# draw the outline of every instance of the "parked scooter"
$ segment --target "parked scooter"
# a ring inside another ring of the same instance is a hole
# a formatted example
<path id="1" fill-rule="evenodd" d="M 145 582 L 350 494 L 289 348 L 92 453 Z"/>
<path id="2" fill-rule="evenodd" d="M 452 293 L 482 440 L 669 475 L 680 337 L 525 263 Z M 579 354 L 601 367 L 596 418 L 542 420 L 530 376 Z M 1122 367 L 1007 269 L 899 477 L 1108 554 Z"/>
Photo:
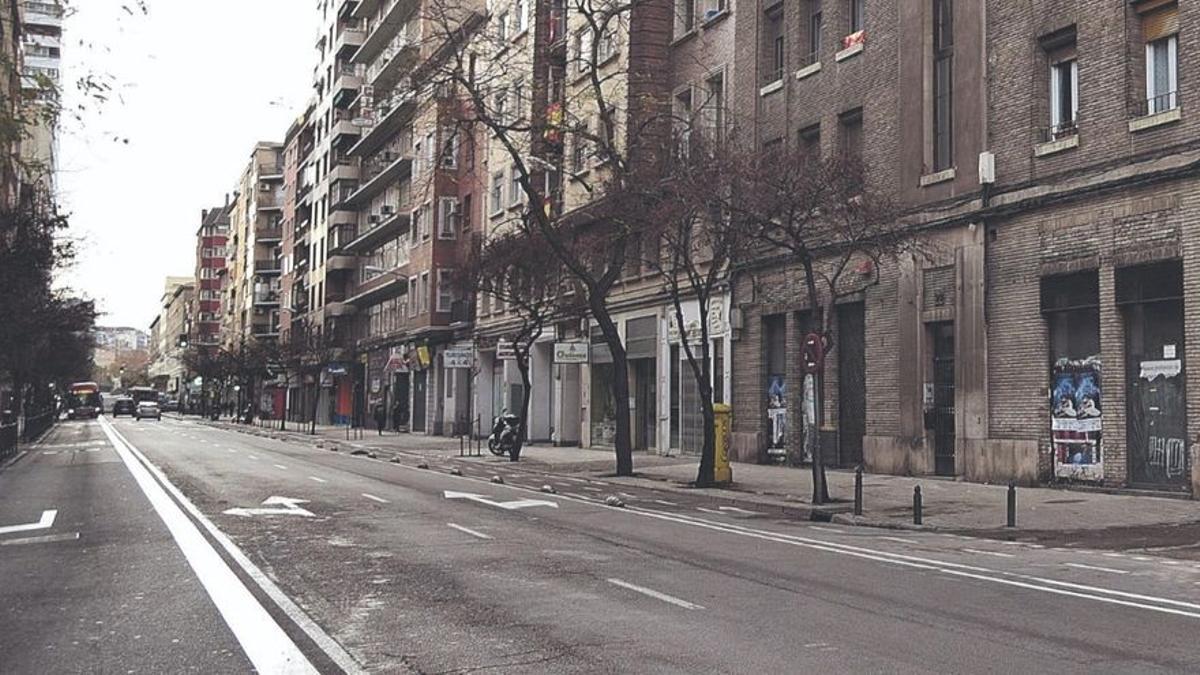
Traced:
<path id="1" fill-rule="evenodd" d="M 516 449 L 521 429 L 521 421 L 519 416 L 505 411 L 494 419 L 492 432 L 488 439 L 488 448 L 493 455 L 500 456 L 511 455 Z M 516 461 L 516 457 L 512 456 L 513 461 Z"/>

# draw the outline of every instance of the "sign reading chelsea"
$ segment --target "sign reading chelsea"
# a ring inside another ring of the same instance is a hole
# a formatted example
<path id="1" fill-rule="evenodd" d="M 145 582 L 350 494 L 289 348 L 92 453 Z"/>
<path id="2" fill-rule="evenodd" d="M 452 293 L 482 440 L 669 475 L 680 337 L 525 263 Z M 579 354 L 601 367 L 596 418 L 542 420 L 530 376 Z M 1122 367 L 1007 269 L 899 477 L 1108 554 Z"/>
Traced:
<path id="1" fill-rule="evenodd" d="M 569 341 L 567 342 L 556 342 L 554 345 L 554 364 L 585 364 L 589 362 L 589 345 L 587 341 Z"/>

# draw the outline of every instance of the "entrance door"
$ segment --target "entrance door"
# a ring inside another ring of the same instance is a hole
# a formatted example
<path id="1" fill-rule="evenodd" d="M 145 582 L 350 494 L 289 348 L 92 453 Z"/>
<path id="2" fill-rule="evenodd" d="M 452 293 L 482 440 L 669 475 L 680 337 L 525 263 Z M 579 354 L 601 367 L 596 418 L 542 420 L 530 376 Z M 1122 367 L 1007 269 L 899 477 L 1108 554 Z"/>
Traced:
<path id="1" fill-rule="evenodd" d="M 839 414 L 838 418 L 839 434 L 839 458 L 841 467 L 851 467 L 863 462 L 863 438 L 865 434 L 866 395 L 865 388 L 865 312 L 863 303 L 838 306 L 838 340 Z"/>
<path id="2" fill-rule="evenodd" d="M 1151 303 L 1130 305 L 1125 308 L 1128 406 L 1128 457 L 1131 483 L 1136 486 L 1171 490 L 1186 489 L 1190 482 L 1187 452 L 1185 378 L 1183 356 L 1183 307 L 1180 301 L 1161 301 Z"/>
<path id="3" fill-rule="evenodd" d="M 413 400 L 412 430 L 415 432 L 424 432 L 426 429 L 426 406 L 427 370 L 422 370 L 414 373 L 412 382 Z"/>
<path id="4" fill-rule="evenodd" d="M 394 399 L 394 416 L 393 423 L 397 428 L 402 427 L 407 429 L 410 423 L 410 403 L 409 398 L 410 390 L 408 373 L 397 373 L 394 377 L 394 383 L 392 391 Z"/>
<path id="5" fill-rule="evenodd" d="M 955 421 L 956 417 L 955 402 L 955 334 L 953 322 L 931 324 L 933 343 L 934 418 L 933 423 L 935 463 L 935 474 L 941 476 L 955 476 Z"/>
<path id="6" fill-rule="evenodd" d="M 632 361 L 635 381 L 635 449 L 643 450 L 655 447 L 656 443 L 656 374 L 655 361 L 651 359 L 638 359 Z"/>

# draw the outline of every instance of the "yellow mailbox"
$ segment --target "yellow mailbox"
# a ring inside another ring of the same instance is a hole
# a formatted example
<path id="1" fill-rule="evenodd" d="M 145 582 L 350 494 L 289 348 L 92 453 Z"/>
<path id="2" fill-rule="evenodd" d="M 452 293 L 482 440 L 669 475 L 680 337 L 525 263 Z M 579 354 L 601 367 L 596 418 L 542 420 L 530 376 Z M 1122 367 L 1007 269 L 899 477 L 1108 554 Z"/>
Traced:
<path id="1" fill-rule="evenodd" d="M 714 478 L 717 483 L 727 483 L 732 482 L 732 470 L 729 455 L 729 450 L 731 438 L 731 427 L 732 407 L 726 404 L 714 404 L 714 417 L 715 445 Z"/>

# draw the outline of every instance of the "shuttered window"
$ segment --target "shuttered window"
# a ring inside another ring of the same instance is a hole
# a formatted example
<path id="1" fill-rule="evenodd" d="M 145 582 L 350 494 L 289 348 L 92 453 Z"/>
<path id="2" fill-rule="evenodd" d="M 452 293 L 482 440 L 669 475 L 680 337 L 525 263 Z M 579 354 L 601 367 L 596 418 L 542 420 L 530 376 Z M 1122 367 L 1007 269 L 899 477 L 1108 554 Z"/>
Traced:
<path id="1" fill-rule="evenodd" d="M 1146 2 L 1139 6 L 1138 10 L 1141 16 L 1143 41 L 1151 42 L 1179 33 L 1178 7 L 1175 2 Z"/>

